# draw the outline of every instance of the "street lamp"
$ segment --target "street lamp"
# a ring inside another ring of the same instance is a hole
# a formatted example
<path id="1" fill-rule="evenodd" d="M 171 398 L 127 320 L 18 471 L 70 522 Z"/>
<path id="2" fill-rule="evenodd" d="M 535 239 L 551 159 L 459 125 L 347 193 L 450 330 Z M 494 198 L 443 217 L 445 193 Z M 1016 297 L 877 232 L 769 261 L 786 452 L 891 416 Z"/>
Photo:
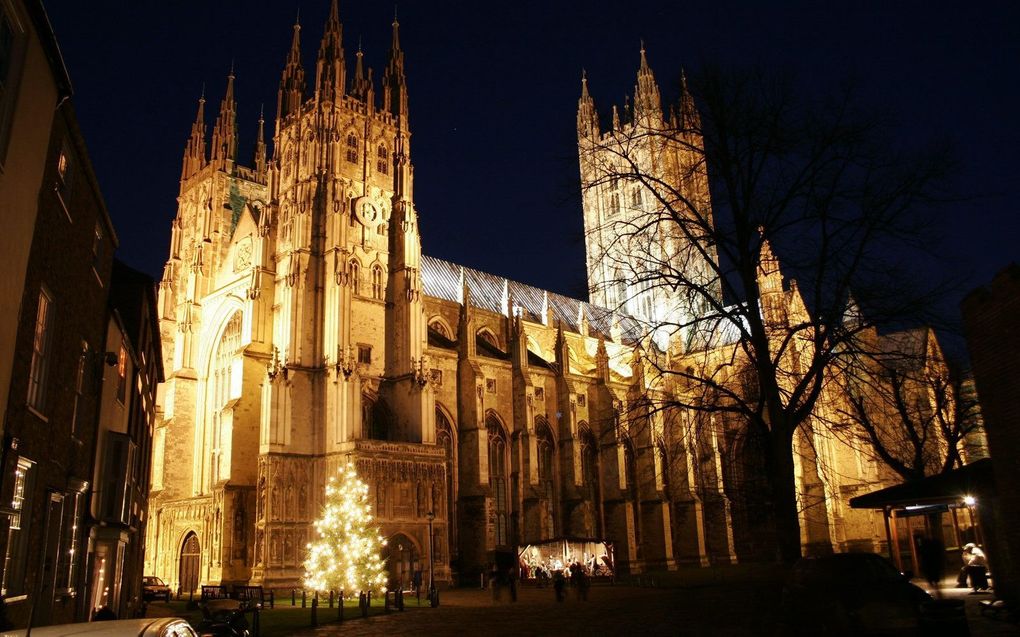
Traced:
<path id="1" fill-rule="evenodd" d="M 429 526 L 429 598 L 431 607 L 435 608 L 439 605 L 438 592 L 435 587 L 434 574 L 434 545 L 433 522 L 435 515 L 433 511 L 428 511 L 427 518 Z"/>

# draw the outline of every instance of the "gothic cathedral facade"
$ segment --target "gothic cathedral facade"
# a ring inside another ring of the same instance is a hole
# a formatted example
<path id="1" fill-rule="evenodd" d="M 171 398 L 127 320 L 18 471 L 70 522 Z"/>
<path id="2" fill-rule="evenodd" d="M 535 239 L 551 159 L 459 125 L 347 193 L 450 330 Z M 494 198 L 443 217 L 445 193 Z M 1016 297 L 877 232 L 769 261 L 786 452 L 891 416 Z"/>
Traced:
<path id="1" fill-rule="evenodd" d="M 207 146 L 203 97 L 186 148 L 168 261 L 158 290 L 165 380 L 155 437 L 145 570 L 184 592 L 205 584 L 251 583 L 272 587 L 300 586 L 304 551 L 323 501 L 324 485 L 343 463 L 353 462 L 371 488 L 373 509 L 388 544 L 390 570 L 397 577 L 431 559 L 438 582 L 474 581 L 498 556 L 542 540 L 567 537 L 611 540 L 617 569 L 624 572 L 735 562 L 744 556 L 740 520 L 726 493 L 726 441 L 712 436 L 679 461 L 661 453 L 662 414 L 647 414 L 645 427 L 621 422 L 621 412 L 646 380 L 634 346 L 639 324 L 672 311 L 697 312 L 668 297 L 635 294 L 624 312 L 615 312 L 618 274 L 601 270 L 597 210 L 625 192 L 588 193 L 584 202 L 591 304 L 423 255 L 413 192 L 408 96 L 397 23 L 380 87 L 358 52 L 349 78 L 336 0 L 332 2 L 310 87 L 301 62 L 298 24 L 280 84 L 271 157 L 261 117 L 251 166 L 239 163 L 232 72 Z M 840 485 L 825 484 L 826 497 L 804 528 L 825 527 L 818 536 L 835 548 L 882 541 L 882 527 L 847 509 Z M 642 50 L 637 92 L 650 117 L 660 117 L 658 91 Z M 578 116 L 580 145 L 598 122 L 585 84 Z M 837 472 L 860 485 L 876 485 L 875 472 L 864 468 Z M 708 196 L 706 183 L 694 183 L 692 196 Z"/>

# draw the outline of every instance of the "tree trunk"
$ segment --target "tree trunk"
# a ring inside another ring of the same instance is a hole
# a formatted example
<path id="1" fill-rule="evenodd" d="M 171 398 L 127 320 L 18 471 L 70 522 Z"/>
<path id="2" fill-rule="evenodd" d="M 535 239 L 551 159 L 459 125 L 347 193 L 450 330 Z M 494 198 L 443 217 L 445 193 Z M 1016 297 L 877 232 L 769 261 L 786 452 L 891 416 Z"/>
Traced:
<path id="1" fill-rule="evenodd" d="M 770 446 L 768 460 L 768 476 L 772 494 L 778 558 L 782 563 L 792 563 L 801 557 L 801 547 L 800 526 L 797 506 L 792 434 L 786 426 L 774 426 L 770 434 Z"/>

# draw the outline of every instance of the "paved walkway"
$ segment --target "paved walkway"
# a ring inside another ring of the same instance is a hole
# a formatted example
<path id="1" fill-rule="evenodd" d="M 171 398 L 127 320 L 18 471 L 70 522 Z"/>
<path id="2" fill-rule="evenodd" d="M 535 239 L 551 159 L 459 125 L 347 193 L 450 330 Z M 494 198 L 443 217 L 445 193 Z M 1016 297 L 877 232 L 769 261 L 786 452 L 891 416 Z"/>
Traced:
<path id="1" fill-rule="evenodd" d="M 680 637 L 707 635 L 723 637 L 773 635 L 771 621 L 780 591 L 758 585 L 727 584 L 694 588 L 652 588 L 593 586 L 587 601 L 577 600 L 569 590 L 566 602 L 556 603 L 552 589 L 525 588 L 520 592 L 518 602 L 512 604 L 506 597 L 497 603 L 488 591 L 462 589 L 443 591 L 439 608 L 412 609 L 364 619 L 360 618 L 294 633 L 301 637 L 400 635 L 423 637 L 472 635 L 524 637 L 534 635 L 582 635 L 589 637 L 616 635 L 635 635 L 642 637 L 665 635 Z M 979 603 L 992 595 L 969 595 L 969 590 L 948 587 L 943 590 L 944 597 L 965 599 L 971 637 L 1003 637 L 1020 635 L 1020 629 L 1014 624 L 982 617 L 979 612 Z"/>

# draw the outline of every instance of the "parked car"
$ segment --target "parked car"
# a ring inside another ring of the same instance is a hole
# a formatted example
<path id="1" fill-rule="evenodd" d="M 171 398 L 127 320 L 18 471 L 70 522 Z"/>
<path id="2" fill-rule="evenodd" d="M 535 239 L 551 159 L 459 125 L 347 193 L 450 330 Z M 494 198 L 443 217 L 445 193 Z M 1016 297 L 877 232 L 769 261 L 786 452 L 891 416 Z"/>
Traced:
<path id="1" fill-rule="evenodd" d="M 183 619 L 170 617 L 162 618 L 146 618 L 89 622 L 38 627 L 31 630 L 32 637 L 77 637 L 81 636 L 110 637 L 199 637 L 194 629 Z M 26 629 L 0 632 L 0 637 L 24 637 L 27 633 Z"/>
<path id="2" fill-rule="evenodd" d="M 783 590 L 781 610 L 782 622 L 788 633 L 798 635 L 885 636 L 922 634 L 931 613 L 938 607 L 938 613 L 947 611 L 926 592 L 914 585 L 887 560 L 879 555 L 867 553 L 848 553 L 818 557 L 803 558 L 795 564 Z M 960 607 L 960 619 L 966 624 Z"/>
<path id="3" fill-rule="evenodd" d="M 142 580 L 143 588 L 143 599 L 147 601 L 159 599 L 169 602 L 171 594 L 170 589 L 159 577 L 151 576 L 144 576 Z"/>

